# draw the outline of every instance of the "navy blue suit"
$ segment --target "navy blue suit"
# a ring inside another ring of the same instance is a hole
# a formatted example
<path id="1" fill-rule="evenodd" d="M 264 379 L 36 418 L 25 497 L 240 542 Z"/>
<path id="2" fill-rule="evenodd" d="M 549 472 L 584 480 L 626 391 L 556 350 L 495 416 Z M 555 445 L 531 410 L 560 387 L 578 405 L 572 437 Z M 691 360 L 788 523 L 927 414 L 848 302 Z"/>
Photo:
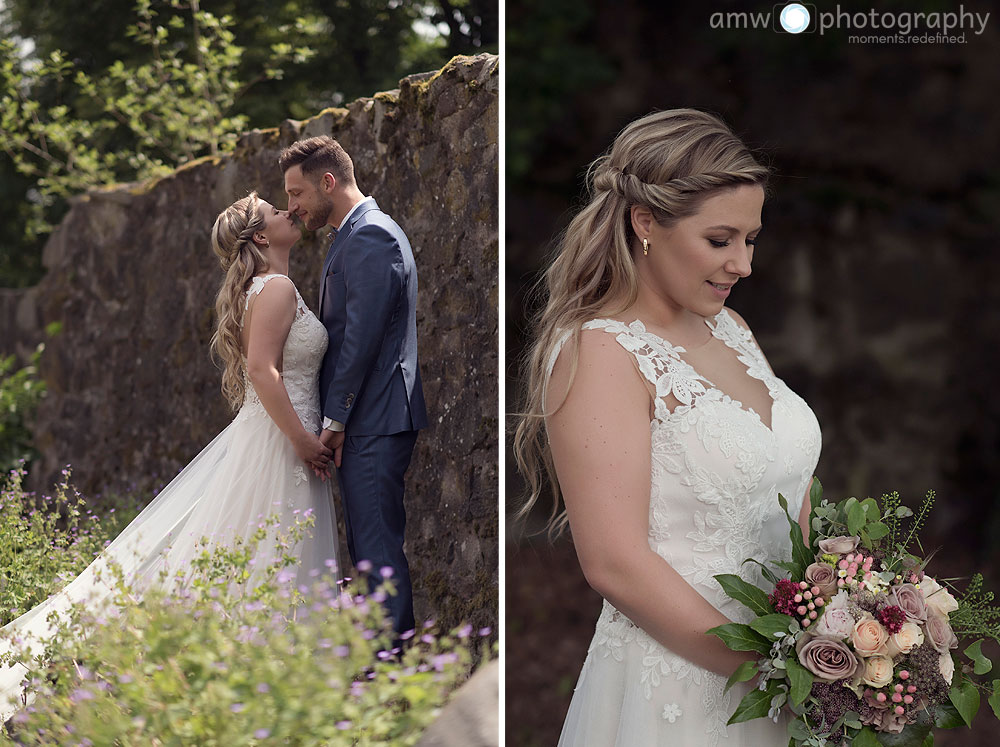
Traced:
<path id="1" fill-rule="evenodd" d="M 418 429 L 428 426 L 417 356 L 416 321 L 417 274 L 411 248 L 403 230 L 369 198 L 362 201 L 333 241 L 324 264 L 320 291 L 319 318 L 328 330 L 330 340 L 320 374 L 321 408 L 324 416 L 346 424 L 342 465 L 337 472 L 343 506 L 350 557 L 355 566 L 364 559 L 372 563 L 375 576 L 383 566 L 392 568 L 397 592 L 386 604 L 397 634 L 414 628 L 410 573 L 403 549 L 404 534 L 403 477 L 408 467 Z"/>

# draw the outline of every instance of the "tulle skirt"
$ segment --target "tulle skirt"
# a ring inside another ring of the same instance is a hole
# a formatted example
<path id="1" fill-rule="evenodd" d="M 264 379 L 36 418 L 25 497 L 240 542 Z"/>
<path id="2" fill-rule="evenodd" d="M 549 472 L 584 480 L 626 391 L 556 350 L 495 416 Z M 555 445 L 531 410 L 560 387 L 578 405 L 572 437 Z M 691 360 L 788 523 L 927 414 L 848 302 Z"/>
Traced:
<path id="1" fill-rule="evenodd" d="M 726 678 L 703 669 L 673 653 L 641 632 L 627 640 L 610 638 L 599 628 L 577 683 L 558 745 L 562 747 L 658 747 L 664 745 L 711 747 L 783 747 L 788 744 L 786 712 L 782 712 L 777 723 L 765 718 L 728 726 L 726 722 L 751 685 L 742 682 L 724 692 Z"/>
<path id="2" fill-rule="evenodd" d="M 0 654 L 9 650 L 7 635 L 18 637 L 39 653 L 60 622 L 47 619 L 54 613 L 65 614 L 75 603 L 83 603 L 88 610 L 98 610 L 114 594 L 116 583 L 111 567 L 118 566 L 137 596 L 153 585 L 170 590 L 185 585 L 192 559 L 208 549 L 249 539 L 273 515 L 280 523 L 267 528 L 266 538 L 258 543 L 249 586 L 263 577 L 264 570 L 286 551 L 281 536 L 311 513 L 315 523 L 290 551 L 298 558 L 297 583 L 310 584 L 310 571 L 331 572 L 325 561 L 337 559 L 337 537 L 330 485 L 317 478 L 296 455 L 293 446 L 261 407 L 244 407 L 232 423 L 190 462 L 120 534 L 88 568 L 56 594 L 3 627 Z M 27 670 L 23 665 L 0 666 L 0 722 L 7 720 L 21 705 L 21 683 Z"/>

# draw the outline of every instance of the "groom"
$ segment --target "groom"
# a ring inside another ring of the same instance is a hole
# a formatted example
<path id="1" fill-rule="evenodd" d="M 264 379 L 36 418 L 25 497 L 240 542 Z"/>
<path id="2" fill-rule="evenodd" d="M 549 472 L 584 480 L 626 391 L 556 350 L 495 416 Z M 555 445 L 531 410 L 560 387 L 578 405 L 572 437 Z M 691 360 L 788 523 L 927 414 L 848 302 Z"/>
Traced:
<path id="1" fill-rule="evenodd" d="M 372 589 L 382 568 L 391 568 L 397 592 L 386 601 L 396 635 L 415 628 L 409 567 L 403 552 L 405 514 L 403 502 L 404 480 L 419 429 L 428 426 L 417 357 L 416 320 L 417 275 L 411 248 L 402 229 L 357 187 L 352 160 L 336 140 L 323 135 L 292 144 L 279 157 L 290 211 L 299 217 L 310 231 L 330 224 L 335 235 L 323 265 L 318 316 L 329 332 L 329 343 L 320 374 L 320 404 L 324 419 L 321 441 L 334 451 L 350 556 L 356 567 L 364 560 L 372 563 Z"/>

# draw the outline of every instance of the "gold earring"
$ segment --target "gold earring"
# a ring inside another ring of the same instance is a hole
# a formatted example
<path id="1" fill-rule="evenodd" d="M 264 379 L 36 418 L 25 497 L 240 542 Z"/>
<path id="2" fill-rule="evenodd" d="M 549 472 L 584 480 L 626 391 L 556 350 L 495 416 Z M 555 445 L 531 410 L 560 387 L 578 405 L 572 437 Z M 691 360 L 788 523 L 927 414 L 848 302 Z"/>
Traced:
<path id="1" fill-rule="evenodd" d="M 648 256 L 648 240 L 647 238 L 643 238 L 643 252 L 644 256 Z"/>

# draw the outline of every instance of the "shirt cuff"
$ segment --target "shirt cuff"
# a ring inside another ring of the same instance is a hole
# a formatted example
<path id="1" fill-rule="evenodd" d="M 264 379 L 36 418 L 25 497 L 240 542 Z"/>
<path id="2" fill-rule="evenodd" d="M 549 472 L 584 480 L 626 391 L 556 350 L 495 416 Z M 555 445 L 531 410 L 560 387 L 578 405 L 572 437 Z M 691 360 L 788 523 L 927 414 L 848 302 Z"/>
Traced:
<path id="1" fill-rule="evenodd" d="M 325 417 L 323 421 L 323 429 L 335 432 L 341 432 L 345 431 L 345 424 L 327 417 Z"/>

